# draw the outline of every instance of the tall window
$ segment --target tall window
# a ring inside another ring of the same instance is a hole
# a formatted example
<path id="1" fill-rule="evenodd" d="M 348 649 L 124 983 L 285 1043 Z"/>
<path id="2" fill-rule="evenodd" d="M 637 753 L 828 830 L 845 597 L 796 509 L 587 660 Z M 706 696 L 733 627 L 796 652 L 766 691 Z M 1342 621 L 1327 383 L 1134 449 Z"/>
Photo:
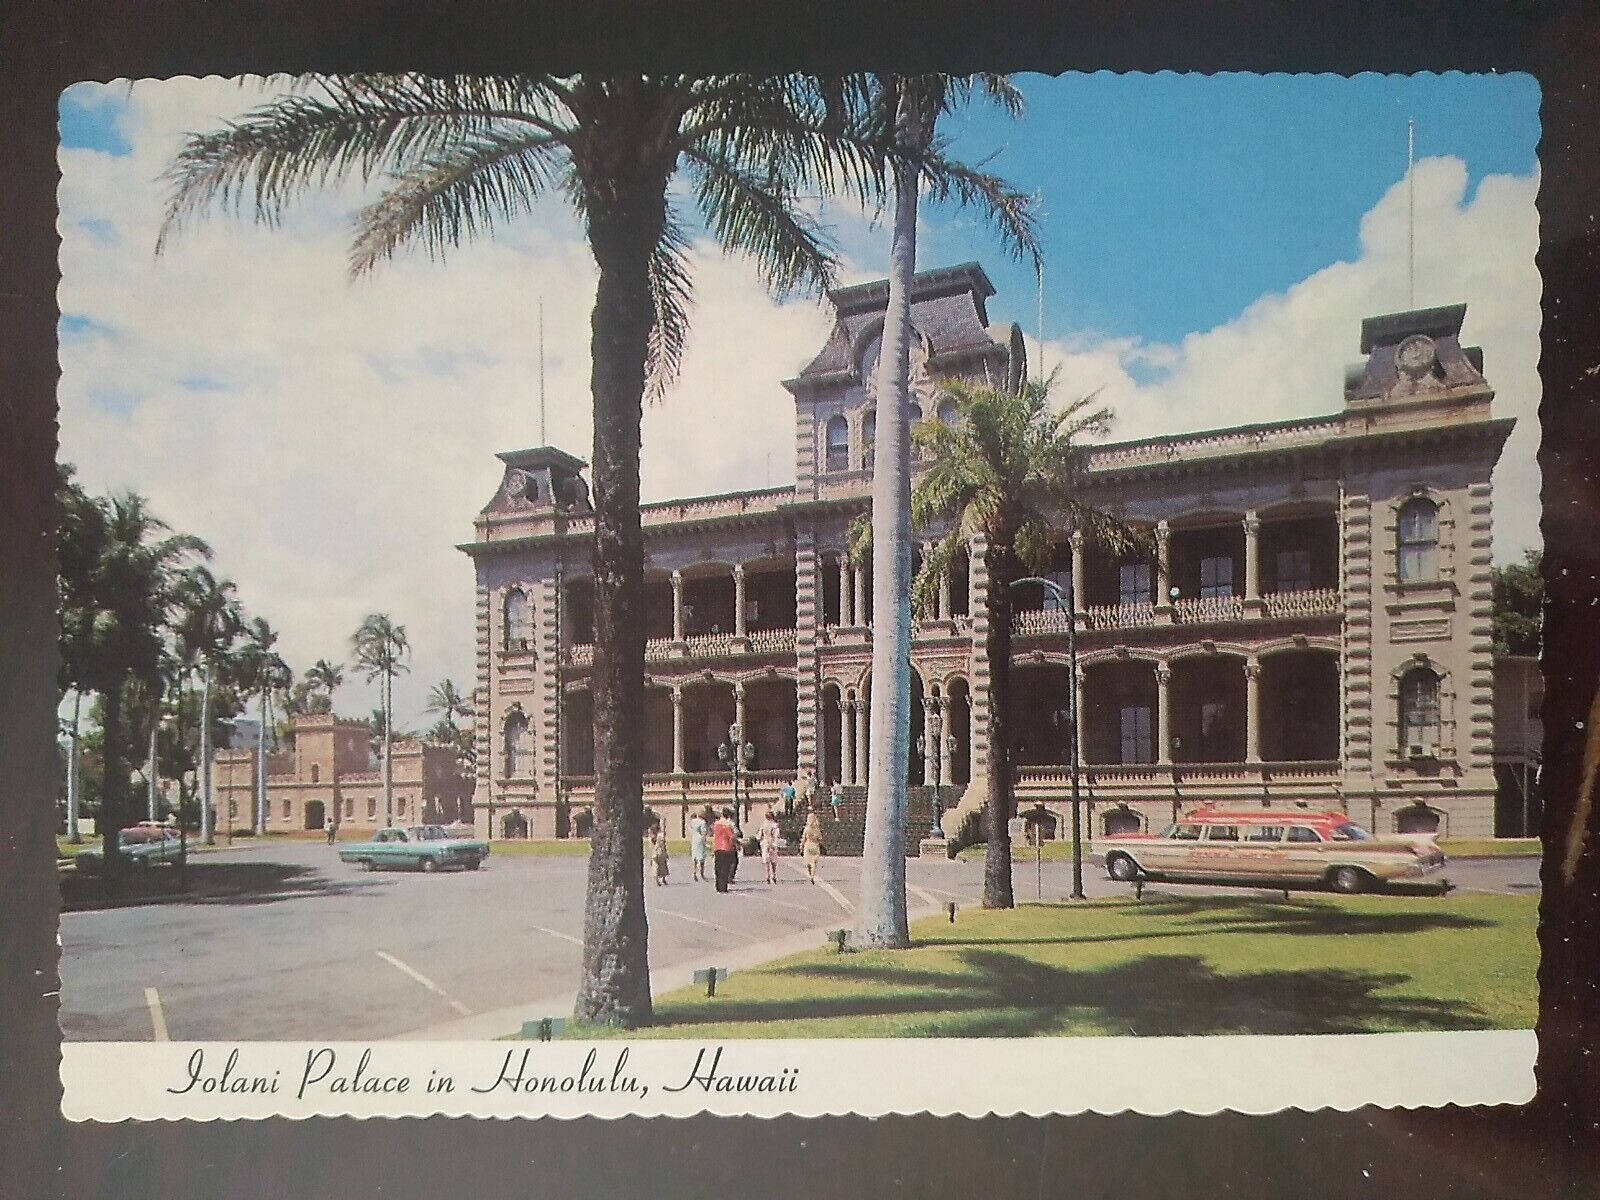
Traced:
<path id="1" fill-rule="evenodd" d="M 1441 725 L 1441 711 L 1438 676 L 1427 667 L 1417 667 L 1407 672 L 1401 679 L 1399 703 L 1400 707 L 1401 747 L 1407 753 L 1413 746 L 1432 752 L 1438 745 Z"/>
<path id="2" fill-rule="evenodd" d="M 1401 582 L 1427 581 L 1437 577 L 1438 510 L 1433 503 L 1423 498 L 1414 498 L 1400 508 L 1398 527 L 1398 574 Z"/>
<path id="3" fill-rule="evenodd" d="M 529 602 L 526 595 L 519 589 L 515 588 L 508 593 L 505 603 L 505 650 L 512 652 L 526 652 L 532 648 L 532 634 Z"/>
<path id="4" fill-rule="evenodd" d="M 1306 549 L 1279 550 L 1276 555 L 1276 590 L 1280 593 L 1311 590 L 1311 560 L 1310 551 Z"/>
<path id="5" fill-rule="evenodd" d="M 285 820 L 291 819 L 292 813 L 292 801 L 288 799 L 283 801 L 282 810 L 282 815 Z"/>
<path id="6" fill-rule="evenodd" d="M 505 726 L 505 740 L 503 760 L 504 777 L 509 779 L 526 775 L 531 765 L 528 761 L 530 748 L 529 720 L 522 712 L 515 712 L 508 719 Z"/>
<path id="7" fill-rule="evenodd" d="M 1151 569 L 1149 563 L 1124 563 L 1119 568 L 1119 600 L 1122 605 L 1147 604 L 1152 603 L 1151 580 Z"/>
<path id="8" fill-rule="evenodd" d="M 849 466 L 849 451 L 848 424 L 844 415 L 836 415 L 828 421 L 826 428 L 825 469 L 829 473 L 847 471 Z"/>
<path id="9" fill-rule="evenodd" d="M 874 467 L 875 433 L 876 414 L 875 409 L 868 409 L 864 412 L 862 427 L 863 457 L 863 469 L 871 471 Z"/>
<path id="10" fill-rule="evenodd" d="M 1154 762 L 1151 728 L 1151 709 L 1147 706 L 1124 706 L 1120 712 L 1120 761 L 1125 764 L 1139 764 Z"/>
<path id="11" fill-rule="evenodd" d="M 1218 556 L 1200 559 L 1200 594 L 1201 598 L 1216 597 L 1228 597 L 1233 595 L 1233 561 L 1231 556 Z"/>
<path id="12" fill-rule="evenodd" d="M 369 797 L 367 803 L 367 819 L 375 819 L 376 813 L 376 797 Z"/>
<path id="13" fill-rule="evenodd" d="M 347 818 L 353 818 L 353 797 L 347 797 L 344 801 L 344 816 Z"/>
<path id="14" fill-rule="evenodd" d="M 320 765 L 313 763 L 311 766 L 311 782 L 316 783 L 320 782 Z"/>

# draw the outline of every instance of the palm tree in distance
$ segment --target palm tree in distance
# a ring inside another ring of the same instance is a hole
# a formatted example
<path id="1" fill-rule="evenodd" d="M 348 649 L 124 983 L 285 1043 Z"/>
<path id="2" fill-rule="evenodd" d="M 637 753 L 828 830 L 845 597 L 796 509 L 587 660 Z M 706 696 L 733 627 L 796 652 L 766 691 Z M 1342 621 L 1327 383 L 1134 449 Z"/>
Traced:
<path id="1" fill-rule="evenodd" d="M 394 676 L 409 669 L 403 661 L 410 648 L 404 627 L 395 624 L 387 614 L 373 613 L 366 617 L 351 639 L 355 665 L 369 681 L 381 679 L 382 753 L 382 772 L 385 826 L 393 826 L 392 744 L 394 738 L 392 688 Z"/>
<path id="2" fill-rule="evenodd" d="M 471 735 L 457 722 L 473 715 L 473 708 L 468 699 L 450 679 L 446 678 L 431 689 L 426 711 L 439 714 L 439 720 L 430 732 L 434 739 L 449 745 L 456 754 L 459 766 L 467 761 L 471 747 Z"/>
<path id="3" fill-rule="evenodd" d="M 177 588 L 179 611 L 177 626 L 178 655 L 187 671 L 200 670 L 202 681 L 199 764 L 201 839 L 207 844 L 214 844 L 214 811 L 212 787 L 212 705 L 220 668 L 243 629 L 243 620 L 232 581 L 218 579 L 204 564 L 187 569 Z"/>
<path id="4" fill-rule="evenodd" d="M 1049 402 L 1052 380 L 1021 382 L 1018 392 L 960 379 L 943 385 L 956 402 L 955 422 L 918 421 L 912 435 L 926 468 L 912 493 L 913 520 L 918 529 L 947 528 L 926 556 L 914 587 L 918 604 L 927 607 L 937 594 L 939 580 L 959 553 L 981 536 L 987 577 L 988 630 L 984 648 L 990 680 L 986 776 L 984 908 L 1013 907 L 1008 821 L 1012 813 L 1014 785 L 1010 740 L 1012 704 L 1011 682 L 1012 584 L 1048 568 L 1052 529 L 1069 528 L 1114 554 L 1149 553 L 1148 539 L 1082 498 L 1090 451 L 1080 439 L 1105 434 L 1113 418 L 1110 408 L 1096 406 L 1094 396 L 1081 398 L 1056 411 Z"/>
<path id="5" fill-rule="evenodd" d="M 334 663 L 322 657 L 304 672 L 304 679 L 313 690 L 326 698 L 328 712 L 333 712 L 333 697 L 336 690 L 344 681 L 342 664 Z"/>
<path id="6" fill-rule="evenodd" d="M 1012 254 L 1030 257 L 1037 268 L 1039 252 L 1029 198 L 997 178 L 945 160 L 935 139 L 938 117 L 965 103 L 977 89 L 1012 116 L 1021 114 L 1022 96 L 1005 76 L 958 77 L 930 75 L 879 77 L 873 101 L 892 132 L 893 220 L 887 303 L 875 378 L 874 455 L 871 513 L 872 647 L 868 789 L 860 906 L 856 924 L 857 941 L 865 946 L 902 948 L 909 945 L 905 881 L 907 756 L 909 747 L 912 551 L 909 370 L 911 290 L 916 270 L 916 237 L 920 188 L 925 180 L 937 198 L 950 193 L 984 207 Z M 942 171 L 929 168 L 932 157 L 943 163 Z"/>
<path id="7" fill-rule="evenodd" d="M 264 618 L 256 617 L 244 629 L 245 644 L 238 665 L 238 681 L 243 688 L 255 692 L 258 702 L 258 718 L 256 772 L 253 829 L 258 836 L 265 833 L 267 797 L 267 750 L 272 718 L 272 694 L 292 680 L 292 673 L 285 662 L 273 649 L 279 637 Z"/>

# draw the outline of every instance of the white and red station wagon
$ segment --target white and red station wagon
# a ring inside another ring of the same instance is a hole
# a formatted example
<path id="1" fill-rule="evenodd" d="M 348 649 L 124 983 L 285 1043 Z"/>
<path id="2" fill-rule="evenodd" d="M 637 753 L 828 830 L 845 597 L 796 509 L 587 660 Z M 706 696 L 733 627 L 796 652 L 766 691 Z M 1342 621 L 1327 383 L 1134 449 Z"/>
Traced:
<path id="1" fill-rule="evenodd" d="M 1157 834 L 1140 833 L 1104 837 L 1093 846 L 1103 854 L 1107 873 L 1112 879 L 1129 882 L 1142 878 L 1280 885 L 1286 883 L 1323 883 L 1341 893 L 1356 893 L 1390 882 L 1416 882 L 1442 869 L 1447 860 L 1430 834 L 1378 837 L 1351 821 L 1343 812 L 1295 808 L 1227 809 L 1202 806 Z"/>

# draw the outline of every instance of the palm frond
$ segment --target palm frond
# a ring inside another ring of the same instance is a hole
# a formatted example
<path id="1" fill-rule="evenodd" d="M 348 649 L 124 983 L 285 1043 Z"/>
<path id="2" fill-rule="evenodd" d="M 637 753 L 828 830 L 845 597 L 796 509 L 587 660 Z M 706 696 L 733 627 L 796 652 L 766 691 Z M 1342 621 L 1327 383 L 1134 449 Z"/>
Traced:
<path id="1" fill-rule="evenodd" d="M 689 314 L 693 299 L 693 285 L 687 259 L 687 239 L 669 209 L 662 235 L 652 252 L 649 264 L 649 287 L 654 312 L 647 353 L 647 400 L 658 401 L 678 376 L 689 333 Z"/>
<path id="2" fill-rule="evenodd" d="M 1038 237 L 1037 200 L 1032 194 L 1023 192 L 999 177 L 950 158 L 936 145 L 929 148 L 918 165 L 930 198 L 940 202 L 953 200 L 961 206 L 977 209 L 996 229 L 1007 252 L 1038 269 L 1043 259 Z"/>

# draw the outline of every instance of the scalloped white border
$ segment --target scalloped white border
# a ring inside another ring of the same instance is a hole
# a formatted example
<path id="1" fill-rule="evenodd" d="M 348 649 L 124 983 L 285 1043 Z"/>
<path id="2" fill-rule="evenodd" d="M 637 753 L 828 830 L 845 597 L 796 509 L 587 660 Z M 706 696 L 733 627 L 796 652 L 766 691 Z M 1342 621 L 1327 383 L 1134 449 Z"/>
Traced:
<path id="1" fill-rule="evenodd" d="M 63 1115 L 77 1121 L 427 1116 L 516 1117 L 747 1115 L 1025 1114 L 1273 1112 L 1286 1109 L 1522 1104 L 1534 1097 L 1535 1034 L 1529 1030 L 1289 1036 L 600 1042 L 65 1043 L 62 1048 Z M 408 1076 L 411 1082 L 404 1094 L 332 1092 L 327 1081 L 295 1096 L 309 1056 L 332 1051 L 330 1079 L 348 1077 L 364 1052 L 369 1055 L 365 1078 Z M 207 1076 L 219 1075 L 231 1052 L 238 1054 L 230 1079 L 277 1078 L 278 1092 L 183 1091 L 197 1050 Z M 793 1081 L 793 1090 L 730 1091 L 684 1083 L 699 1062 L 705 1068 L 720 1047 L 717 1076 Z M 515 1075 L 526 1053 L 525 1075 L 558 1081 L 532 1094 L 490 1087 L 507 1065 Z M 431 1074 L 452 1076 L 456 1089 L 446 1095 L 426 1090 Z M 636 1079 L 639 1091 L 612 1091 L 612 1076 Z"/>

